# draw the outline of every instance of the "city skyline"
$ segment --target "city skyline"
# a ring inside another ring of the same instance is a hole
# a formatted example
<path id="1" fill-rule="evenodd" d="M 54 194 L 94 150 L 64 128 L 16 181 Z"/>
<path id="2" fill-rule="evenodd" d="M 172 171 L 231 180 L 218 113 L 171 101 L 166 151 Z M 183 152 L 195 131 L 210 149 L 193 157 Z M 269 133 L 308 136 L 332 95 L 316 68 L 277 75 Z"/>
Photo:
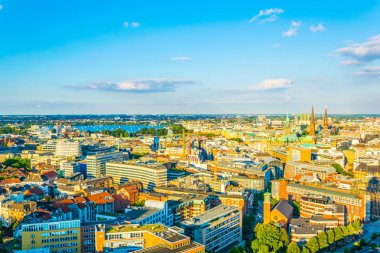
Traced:
<path id="1" fill-rule="evenodd" d="M 336 3 L 321 0 L 317 4 L 304 1 L 236 1 L 194 1 L 187 3 L 172 1 L 96 1 L 55 1 L 24 2 L 17 0 L 1 0 L 0 8 L 0 86 L 4 92 L 0 102 L 0 114 L 214 114 L 280 114 L 309 113 L 313 103 L 317 114 L 321 114 L 325 105 L 329 107 L 329 114 L 378 113 L 377 109 L 380 104 L 379 84 L 380 78 L 380 30 L 373 24 L 380 23 L 380 3 L 371 1 Z"/>

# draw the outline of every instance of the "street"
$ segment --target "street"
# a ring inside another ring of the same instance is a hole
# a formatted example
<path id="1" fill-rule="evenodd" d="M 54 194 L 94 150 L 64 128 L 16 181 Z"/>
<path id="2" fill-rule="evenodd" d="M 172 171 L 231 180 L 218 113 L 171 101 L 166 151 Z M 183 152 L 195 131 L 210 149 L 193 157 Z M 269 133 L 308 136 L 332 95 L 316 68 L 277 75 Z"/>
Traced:
<path id="1" fill-rule="evenodd" d="M 362 240 L 360 239 L 364 239 L 368 242 L 370 241 L 372 234 L 376 232 L 380 232 L 380 220 L 378 220 L 378 221 L 364 225 L 363 230 L 363 236 L 357 239 L 357 240 L 350 243 L 345 246 L 334 251 L 333 252 L 339 253 L 343 253 L 345 248 L 351 248 L 354 244 L 356 242 Z"/>

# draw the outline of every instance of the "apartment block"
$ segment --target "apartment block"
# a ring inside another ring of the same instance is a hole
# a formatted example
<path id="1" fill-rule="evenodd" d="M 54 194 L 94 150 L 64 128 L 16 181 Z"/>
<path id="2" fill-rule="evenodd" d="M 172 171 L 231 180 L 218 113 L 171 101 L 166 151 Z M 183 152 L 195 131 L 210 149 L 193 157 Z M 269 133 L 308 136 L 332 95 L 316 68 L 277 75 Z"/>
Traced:
<path id="1" fill-rule="evenodd" d="M 337 204 L 345 206 L 347 214 L 347 221 L 351 222 L 357 219 L 364 221 L 368 221 L 370 218 L 370 212 L 371 208 L 370 195 L 366 194 L 353 194 L 348 191 L 319 185 L 308 185 L 293 183 L 289 183 L 286 187 L 287 196 L 297 201 L 301 201 L 301 198 L 306 195 L 315 195 L 320 196 L 327 197 Z"/>
<path id="2" fill-rule="evenodd" d="M 186 253 L 204 253 L 206 248 L 202 245 L 191 241 L 189 237 L 181 234 L 160 224 L 151 224 L 142 226 L 138 225 L 123 224 L 121 225 L 108 226 L 98 225 L 95 228 L 95 242 L 96 252 L 104 253 L 123 252 L 136 252 L 143 253 L 141 252 L 158 253 L 162 252 L 169 253 L 179 252 Z"/>
<path id="3" fill-rule="evenodd" d="M 60 253 L 81 252 L 81 239 L 80 220 L 68 220 L 66 221 L 59 221 L 38 223 L 22 224 L 21 226 L 22 248 L 24 250 L 39 248 L 45 248 L 49 249 L 51 253 Z"/>
<path id="4" fill-rule="evenodd" d="M 89 156 L 88 155 L 86 159 L 87 167 L 87 178 L 99 178 L 103 177 L 106 173 L 106 163 L 112 161 L 123 161 L 123 153 L 121 152 L 110 152 L 112 153 L 97 154 Z"/>
<path id="5" fill-rule="evenodd" d="M 140 165 L 128 162 L 108 162 L 106 165 L 106 176 L 110 176 L 114 178 L 115 182 L 121 184 L 125 183 L 129 181 L 138 181 L 142 183 L 144 189 L 152 190 L 155 186 L 163 186 L 167 184 L 167 168 L 161 165 Z"/>
<path id="6" fill-rule="evenodd" d="M 242 213 L 238 208 L 224 205 L 220 205 L 198 216 L 186 220 L 181 223 L 181 227 L 184 229 L 185 235 L 189 236 L 194 241 L 205 245 L 207 251 L 218 252 L 227 252 L 229 248 L 239 243 L 242 239 Z"/>

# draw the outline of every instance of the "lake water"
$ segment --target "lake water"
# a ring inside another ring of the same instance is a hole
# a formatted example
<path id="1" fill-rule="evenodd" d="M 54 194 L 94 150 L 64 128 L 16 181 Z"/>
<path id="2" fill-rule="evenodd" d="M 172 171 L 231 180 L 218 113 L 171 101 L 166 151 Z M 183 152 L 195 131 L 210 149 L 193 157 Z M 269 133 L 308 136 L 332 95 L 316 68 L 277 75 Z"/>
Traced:
<path id="1" fill-rule="evenodd" d="M 162 129 L 162 126 L 139 125 L 121 125 L 115 124 L 113 125 L 83 125 L 73 126 L 73 128 L 77 129 L 82 132 L 84 131 L 97 132 L 104 130 L 107 130 L 112 131 L 120 128 L 121 129 L 125 130 L 126 132 L 131 133 L 136 132 L 144 128 L 151 128 Z"/>

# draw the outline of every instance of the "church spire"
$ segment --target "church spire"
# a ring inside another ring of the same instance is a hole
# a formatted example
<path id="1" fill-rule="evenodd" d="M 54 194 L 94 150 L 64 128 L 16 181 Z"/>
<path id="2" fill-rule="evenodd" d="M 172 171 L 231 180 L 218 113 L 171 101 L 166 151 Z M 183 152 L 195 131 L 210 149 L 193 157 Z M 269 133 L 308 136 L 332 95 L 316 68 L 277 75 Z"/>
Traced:
<path id="1" fill-rule="evenodd" d="M 324 130 L 328 130 L 328 119 L 327 108 L 325 105 L 324 120 L 324 128 L 323 126 Z"/>
<path id="2" fill-rule="evenodd" d="M 314 109 L 312 105 L 312 110 L 310 120 L 310 131 L 309 135 L 311 136 L 315 136 L 315 124 Z"/>

